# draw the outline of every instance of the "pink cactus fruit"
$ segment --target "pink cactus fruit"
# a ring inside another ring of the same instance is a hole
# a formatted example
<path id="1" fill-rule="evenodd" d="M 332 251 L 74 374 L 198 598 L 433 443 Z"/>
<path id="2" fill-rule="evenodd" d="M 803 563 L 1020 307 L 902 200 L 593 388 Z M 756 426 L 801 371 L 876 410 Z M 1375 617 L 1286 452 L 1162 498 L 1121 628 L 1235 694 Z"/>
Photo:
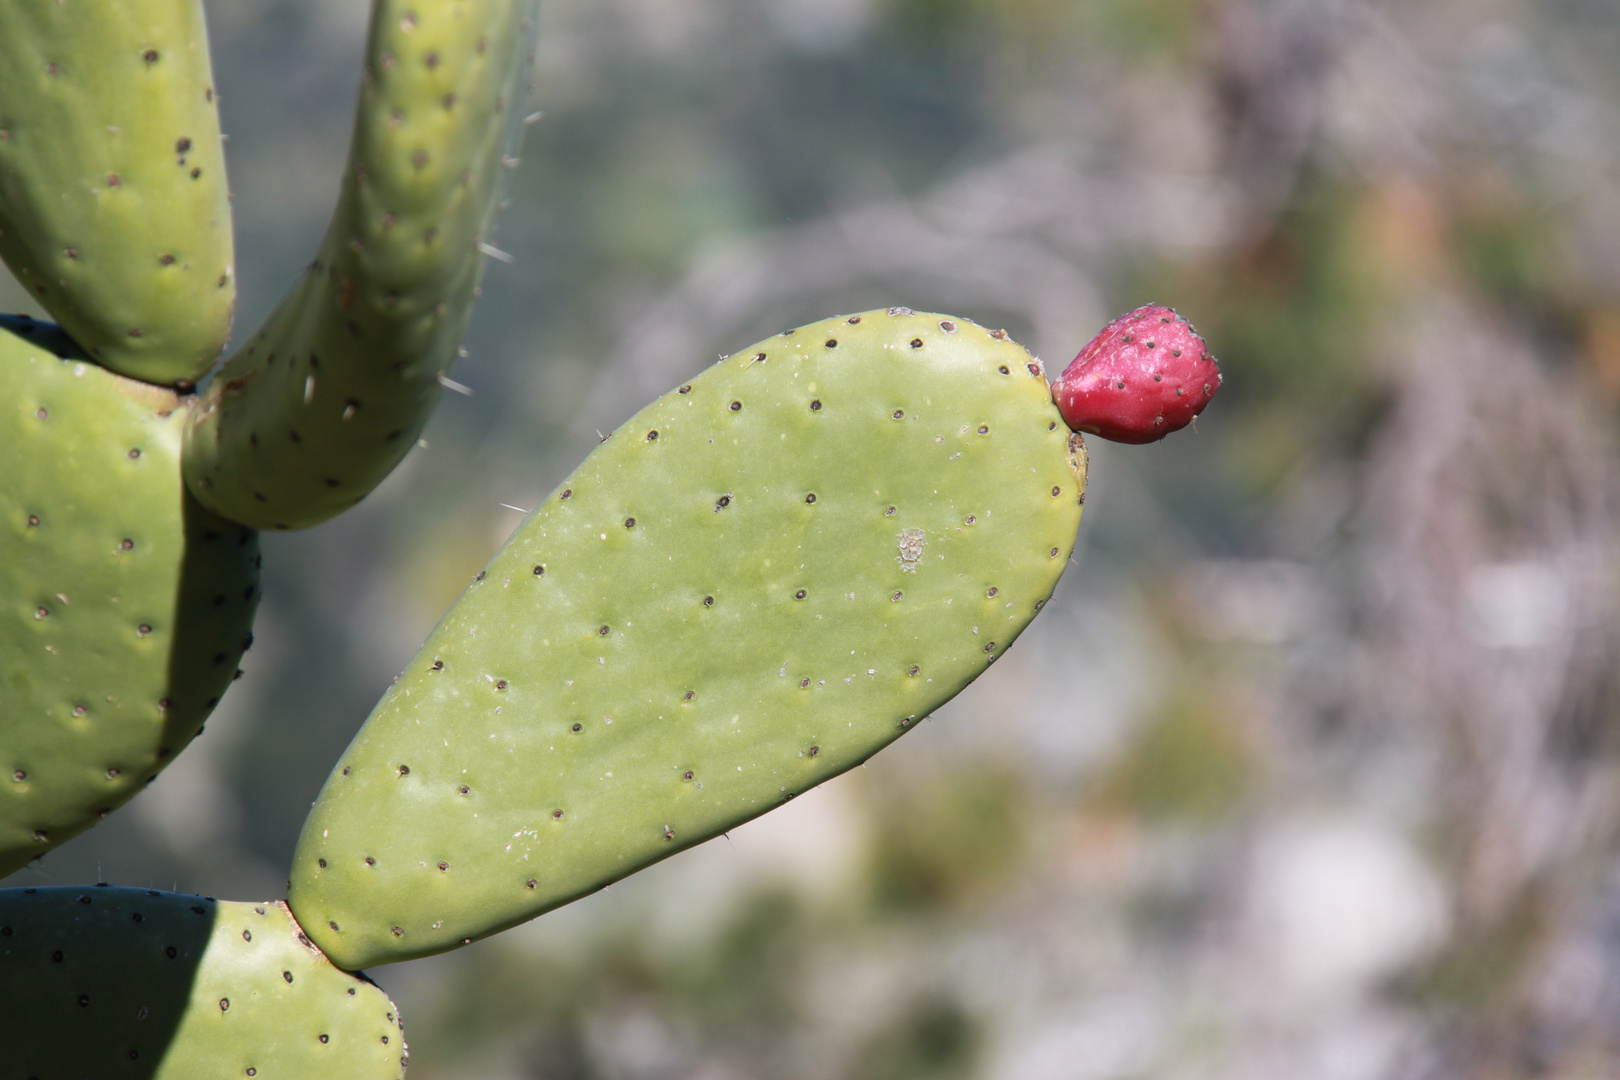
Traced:
<path id="1" fill-rule="evenodd" d="M 1221 385 L 1221 375 L 1203 340 L 1188 322 L 1169 307 L 1148 304 L 1114 320 L 1084 347 L 1053 385 L 1054 399 L 1069 428 L 1118 442 L 1138 444 L 1156 441 L 1187 425 L 1206 406 Z"/>

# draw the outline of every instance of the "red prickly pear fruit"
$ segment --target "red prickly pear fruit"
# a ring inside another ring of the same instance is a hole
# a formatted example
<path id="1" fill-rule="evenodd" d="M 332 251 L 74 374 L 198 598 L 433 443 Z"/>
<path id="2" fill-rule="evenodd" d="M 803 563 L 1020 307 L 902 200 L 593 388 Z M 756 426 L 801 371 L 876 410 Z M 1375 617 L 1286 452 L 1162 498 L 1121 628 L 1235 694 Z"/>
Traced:
<path id="1" fill-rule="evenodd" d="M 1190 423 L 1205 407 L 1221 385 L 1221 374 L 1205 343 L 1186 320 L 1168 307 L 1148 304 L 1114 320 L 1082 349 L 1053 385 L 1054 400 L 1069 428 L 1118 442 L 1140 444 L 1156 441 Z"/>

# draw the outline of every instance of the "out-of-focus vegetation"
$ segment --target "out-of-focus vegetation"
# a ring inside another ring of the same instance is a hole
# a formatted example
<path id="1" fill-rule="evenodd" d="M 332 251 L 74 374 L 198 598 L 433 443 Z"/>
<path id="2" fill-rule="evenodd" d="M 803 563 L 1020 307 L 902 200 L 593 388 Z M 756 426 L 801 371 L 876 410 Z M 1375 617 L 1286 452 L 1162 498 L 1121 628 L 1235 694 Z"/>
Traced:
<path id="1" fill-rule="evenodd" d="M 842 311 L 905 303 L 1003 325 L 1057 368 L 1111 315 L 1149 300 L 1176 304 L 1222 360 L 1226 388 L 1195 430 L 1141 449 L 1096 445 L 1083 543 L 1056 597 L 1018 646 L 966 694 L 866 766 L 725 837 L 495 940 L 374 973 L 402 1005 L 418 1080 L 1041 1080 L 1600 1077 L 1620 1074 L 1620 785 L 1616 767 L 1616 438 L 1620 359 L 1620 8 L 1593 0 L 599 0 L 546 2 L 532 127 L 499 239 L 516 264 L 490 264 L 460 381 L 402 471 L 353 513 L 307 533 L 265 537 L 265 600 L 245 673 L 195 746 L 130 807 L 6 884 L 112 879 L 245 899 L 278 896 L 299 823 L 333 760 L 438 615 L 519 518 L 607 431 L 717 355 L 772 331 Z M 233 0 L 210 6 L 242 261 L 239 335 L 256 326 L 317 245 L 341 170 L 365 17 L 363 0 Z M 30 310 L 8 283 L 0 306 Z"/>

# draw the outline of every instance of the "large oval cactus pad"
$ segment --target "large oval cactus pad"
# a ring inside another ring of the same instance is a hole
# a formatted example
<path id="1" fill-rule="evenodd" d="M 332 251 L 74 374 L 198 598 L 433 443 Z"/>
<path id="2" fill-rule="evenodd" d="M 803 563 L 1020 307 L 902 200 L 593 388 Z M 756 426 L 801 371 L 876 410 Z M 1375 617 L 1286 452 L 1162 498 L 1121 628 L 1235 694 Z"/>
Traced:
<path id="1" fill-rule="evenodd" d="M 146 0 L 140 3 L 63 3 L 58 0 L 17 0 L 0 5 L 0 255 L 28 289 L 98 363 L 127 376 L 161 384 L 188 384 L 202 375 L 218 356 L 228 334 L 235 296 L 230 208 L 201 0 Z"/>
<path id="2" fill-rule="evenodd" d="M 432 4 L 379 0 L 374 4 L 364 80 L 339 204 L 320 251 L 299 284 L 211 384 L 187 434 L 185 469 L 193 493 L 217 514 L 260 528 L 296 528 L 316 524 L 354 505 L 384 479 L 415 442 L 441 392 L 440 380 L 454 362 L 469 315 L 499 194 L 503 148 L 517 141 L 534 0 L 472 0 Z"/>
<path id="3" fill-rule="evenodd" d="M 102 886 L 0 890 L 0 1061 L 6 1077 L 58 1080 L 93 1076 L 99 1080 L 196 1080 L 207 1077 L 267 1080 L 398 1080 L 404 1073 L 406 1050 L 397 1010 L 376 984 L 337 969 L 311 945 L 282 903 L 236 903 L 148 890 Z"/>
<path id="4" fill-rule="evenodd" d="M 519 528 L 441 622 L 346 750 L 305 824 L 295 856 L 288 900 L 322 950 L 349 968 L 435 953 L 524 921 L 759 814 L 866 759 L 960 690 L 1006 649 L 1050 594 L 1073 547 L 1085 482 L 1084 444 L 1061 424 L 1039 364 L 1019 345 L 966 321 L 894 309 L 813 324 L 738 353 L 646 408 L 595 451 Z"/>
<path id="5" fill-rule="evenodd" d="M 62 359 L 49 350 L 66 342 L 50 324 L 0 317 L 0 460 L 14 465 L 0 481 L 0 877 L 88 827 L 134 795 L 192 739 L 231 681 L 249 634 L 257 602 L 257 533 L 209 514 L 187 495 L 178 468 L 184 404 L 173 392 L 111 374 L 86 360 Z"/>

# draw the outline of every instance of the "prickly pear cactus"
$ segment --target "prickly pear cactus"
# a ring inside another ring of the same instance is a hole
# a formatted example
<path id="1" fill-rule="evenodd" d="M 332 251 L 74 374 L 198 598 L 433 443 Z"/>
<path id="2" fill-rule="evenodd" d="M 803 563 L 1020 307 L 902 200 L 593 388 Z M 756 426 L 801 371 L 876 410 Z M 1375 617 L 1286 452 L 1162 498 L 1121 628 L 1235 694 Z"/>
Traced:
<path id="1" fill-rule="evenodd" d="M 1082 505 L 1087 457 L 1081 439 L 1061 423 L 1039 364 L 1018 344 L 969 322 L 893 308 L 814 324 L 747 348 L 647 407 L 599 448 L 527 519 L 453 607 L 344 753 L 304 826 L 295 858 L 288 900 L 316 942 L 340 965 L 352 968 L 439 952 L 523 921 L 753 817 L 865 760 L 960 690 L 1005 651 L 1050 595 L 1072 549 Z"/>
<path id="2" fill-rule="evenodd" d="M 396 1007 L 374 983 L 334 968 L 302 933 L 283 903 L 220 903 L 208 898 L 106 886 L 0 890 L 0 1070 L 5 1077 L 195 1080 L 202 1077 L 255 1077 L 259 1080 L 397 1080 L 405 1072 L 406 1048 Z"/>
<path id="3" fill-rule="evenodd" d="M 0 6 L 0 256 L 92 359 L 111 370 L 153 383 L 188 386 L 210 367 L 225 344 L 235 297 L 230 209 L 201 0 L 155 0 L 64 4 L 58 0 L 13 0 Z"/>
<path id="4" fill-rule="evenodd" d="M 231 681 L 248 638 L 258 598 L 257 533 L 213 516 L 187 495 L 178 469 L 184 408 L 174 392 L 113 374 L 84 359 L 57 357 L 72 344 L 47 323 L 0 318 L 0 460 L 10 464 L 0 491 L 0 787 L 0 877 L 88 827 L 136 794 L 193 738 Z"/>
<path id="5" fill-rule="evenodd" d="M 523 0 L 470 0 L 452 5 L 381 0 L 374 7 L 360 104 L 339 206 L 320 251 L 301 281 L 257 334 L 226 365 L 192 416 L 185 453 L 186 480 L 199 500 L 223 516 L 262 528 L 297 528 L 321 522 L 361 500 L 404 456 L 425 424 L 462 341 L 501 185 L 503 146 L 515 146 L 525 92 L 522 77 L 530 47 L 531 5 Z"/>

